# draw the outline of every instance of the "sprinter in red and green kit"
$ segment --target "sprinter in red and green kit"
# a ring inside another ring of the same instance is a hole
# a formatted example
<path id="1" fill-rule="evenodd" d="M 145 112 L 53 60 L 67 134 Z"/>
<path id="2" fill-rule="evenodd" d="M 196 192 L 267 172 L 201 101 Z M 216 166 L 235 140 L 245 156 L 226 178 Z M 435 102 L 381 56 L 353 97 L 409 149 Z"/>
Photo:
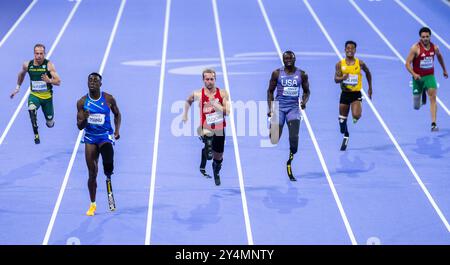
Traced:
<path id="1" fill-rule="evenodd" d="M 448 75 L 442 55 L 437 45 L 433 44 L 430 40 L 431 34 L 431 29 L 424 27 L 419 30 L 420 41 L 414 44 L 411 48 L 405 64 L 406 68 L 412 76 L 414 103 L 414 109 L 420 109 L 420 106 L 425 104 L 427 94 L 430 99 L 430 107 L 432 123 L 431 124 L 431 131 L 434 132 L 439 130 L 439 129 L 436 123 L 437 109 L 436 101 L 437 93 L 437 84 L 434 73 L 434 56 L 436 55 L 439 62 L 442 68 L 444 78 L 448 78 Z M 419 101 L 422 96 L 422 103 Z"/>
<path id="2" fill-rule="evenodd" d="M 28 100 L 28 109 L 33 130 L 35 144 L 39 144 L 40 140 L 38 131 L 37 118 L 37 111 L 41 106 L 45 118 L 47 127 L 52 128 L 54 124 L 53 91 L 52 92 L 53 85 L 60 86 L 61 81 L 55 69 L 54 64 L 45 58 L 45 46 L 42 44 L 36 44 L 34 47 L 34 59 L 23 63 L 22 68 L 18 75 L 17 86 L 10 96 L 12 98 L 20 91 L 20 87 L 24 80 L 26 73 L 28 73 L 30 78 L 30 87 L 31 91 Z"/>

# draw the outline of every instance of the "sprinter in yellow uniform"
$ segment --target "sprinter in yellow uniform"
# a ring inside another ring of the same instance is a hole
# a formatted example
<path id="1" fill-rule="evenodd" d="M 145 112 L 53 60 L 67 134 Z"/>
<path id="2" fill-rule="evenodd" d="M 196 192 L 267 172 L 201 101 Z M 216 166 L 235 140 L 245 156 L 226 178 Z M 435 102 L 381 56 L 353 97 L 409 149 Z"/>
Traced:
<path id="1" fill-rule="evenodd" d="M 361 60 L 355 57 L 357 43 L 353 41 L 347 41 L 345 44 L 345 51 L 346 57 L 338 62 L 336 65 L 336 70 L 334 79 L 336 83 L 340 83 L 341 90 L 342 90 L 340 98 L 339 113 L 339 119 L 340 131 L 344 136 L 340 150 L 345 151 L 346 150 L 349 138 L 349 134 L 347 126 L 347 118 L 351 107 L 353 119 L 353 123 L 355 123 L 360 119 L 362 112 L 362 96 L 361 92 L 362 86 L 362 78 L 361 69 L 365 72 L 367 80 L 369 86 L 368 91 L 368 95 L 371 100 L 372 96 L 372 79 L 371 74 L 366 64 Z"/>

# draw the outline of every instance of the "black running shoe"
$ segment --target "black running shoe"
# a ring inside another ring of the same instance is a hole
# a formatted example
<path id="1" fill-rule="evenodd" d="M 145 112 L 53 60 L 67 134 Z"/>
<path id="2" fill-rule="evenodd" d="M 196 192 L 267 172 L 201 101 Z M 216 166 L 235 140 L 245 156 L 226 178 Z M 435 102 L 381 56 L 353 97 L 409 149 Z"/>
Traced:
<path id="1" fill-rule="evenodd" d="M 39 134 L 35 134 L 35 136 L 34 140 L 35 144 L 40 144 L 40 141 Z"/>
<path id="2" fill-rule="evenodd" d="M 221 183 L 219 174 L 214 174 L 214 177 L 215 185 L 219 186 Z"/>
<path id="3" fill-rule="evenodd" d="M 219 173 L 221 169 L 221 165 L 223 164 L 219 163 L 215 162 L 217 161 L 213 161 L 212 165 L 213 169 L 215 185 L 219 186 L 221 184 L 220 177 Z"/>
<path id="4" fill-rule="evenodd" d="M 436 132 L 440 130 L 439 129 L 436 124 L 436 123 L 433 122 L 431 125 L 431 130 L 432 132 Z"/>

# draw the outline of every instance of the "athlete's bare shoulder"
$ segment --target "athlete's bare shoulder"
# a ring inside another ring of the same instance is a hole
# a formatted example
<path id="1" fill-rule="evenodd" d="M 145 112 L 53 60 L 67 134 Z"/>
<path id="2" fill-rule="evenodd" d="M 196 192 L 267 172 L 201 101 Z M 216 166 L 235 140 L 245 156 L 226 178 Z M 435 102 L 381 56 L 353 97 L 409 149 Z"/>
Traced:
<path id="1" fill-rule="evenodd" d="M 280 69 L 279 68 L 275 69 L 272 73 L 272 77 L 278 77 L 280 73 Z"/>
<path id="2" fill-rule="evenodd" d="M 336 71 L 341 71 L 342 64 L 340 59 L 336 64 L 335 67 Z"/>
<path id="3" fill-rule="evenodd" d="M 85 101 L 87 96 L 85 95 L 81 97 L 77 102 L 77 108 L 79 109 L 83 107 Z"/>
<path id="4" fill-rule="evenodd" d="M 228 98 L 228 94 L 229 95 L 227 90 L 225 89 L 220 89 L 220 91 L 219 91 L 222 98 Z"/>
<path id="5" fill-rule="evenodd" d="M 420 48 L 419 43 L 415 43 L 411 46 L 410 51 L 416 53 L 414 54 L 418 54 L 420 52 Z"/>
<path id="6" fill-rule="evenodd" d="M 195 90 L 194 90 L 192 94 L 194 96 L 194 100 L 199 100 L 201 98 L 202 92 L 202 88 L 199 89 Z"/>
<path id="7" fill-rule="evenodd" d="M 106 92 L 103 92 L 103 94 L 105 98 L 105 100 L 108 104 L 109 105 L 115 105 L 116 103 L 116 101 L 114 97 L 110 94 Z"/>
<path id="8" fill-rule="evenodd" d="M 435 51 L 439 51 L 439 46 L 436 44 L 432 43 L 433 47 Z"/>

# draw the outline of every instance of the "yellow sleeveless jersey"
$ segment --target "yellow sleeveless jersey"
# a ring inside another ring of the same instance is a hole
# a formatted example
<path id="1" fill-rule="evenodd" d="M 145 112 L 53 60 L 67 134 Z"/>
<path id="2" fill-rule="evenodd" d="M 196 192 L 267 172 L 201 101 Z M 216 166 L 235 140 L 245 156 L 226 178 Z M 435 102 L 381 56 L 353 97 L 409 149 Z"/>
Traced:
<path id="1" fill-rule="evenodd" d="M 42 74 L 47 74 L 51 79 L 52 77 L 50 72 L 48 69 L 48 65 L 49 61 L 45 58 L 42 65 L 34 65 L 34 60 L 30 60 L 28 64 L 28 72 L 30 79 L 30 84 L 31 94 L 41 99 L 50 99 L 52 96 L 52 85 L 45 82 L 41 79 Z"/>
<path id="2" fill-rule="evenodd" d="M 342 90 L 347 91 L 356 92 L 361 90 L 362 88 L 362 77 L 360 64 L 359 59 L 355 57 L 355 63 L 352 65 L 347 65 L 345 58 L 341 60 L 341 70 L 343 74 L 347 74 L 349 75 L 347 79 L 342 82 L 341 85 Z"/>

